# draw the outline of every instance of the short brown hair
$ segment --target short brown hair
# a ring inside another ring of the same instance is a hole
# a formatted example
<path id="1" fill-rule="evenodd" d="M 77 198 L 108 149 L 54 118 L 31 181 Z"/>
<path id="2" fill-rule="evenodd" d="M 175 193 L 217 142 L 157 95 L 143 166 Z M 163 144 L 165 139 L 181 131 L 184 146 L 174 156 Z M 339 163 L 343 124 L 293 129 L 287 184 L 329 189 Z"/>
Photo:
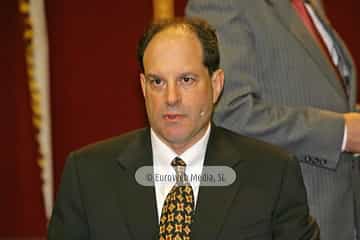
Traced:
<path id="1" fill-rule="evenodd" d="M 177 18 L 171 19 L 158 21 L 151 24 L 144 33 L 140 40 L 138 44 L 137 51 L 137 59 L 142 72 L 144 72 L 144 68 L 143 61 L 144 53 L 149 43 L 153 38 L 157 34 L 171 27 L 183 27 L 187 28 L 196 35 L 200 42 L 202 47 L 203 53 L 203 65 L 207 68 L 210 75 L 219 68 L 220 60 L 218 42 L 215 29 L 209 24 L 205 20 L 198 18 Z"/>

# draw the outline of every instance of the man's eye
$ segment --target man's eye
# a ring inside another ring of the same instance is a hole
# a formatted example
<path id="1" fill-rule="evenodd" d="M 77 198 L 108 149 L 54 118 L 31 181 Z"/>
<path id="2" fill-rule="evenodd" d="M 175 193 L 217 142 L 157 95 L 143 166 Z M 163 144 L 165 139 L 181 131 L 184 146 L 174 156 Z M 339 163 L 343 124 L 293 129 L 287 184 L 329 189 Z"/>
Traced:
<path id="1" fill-rule="evenodd" d="M 158 78 L 150 80 L 151 85 L 158 86 L 162 86 L 164 83 L 164 81 Z"/>
<path id="2" fill-rule="evenodd" d="M 194 83 L 195 82 L 195 78 L 190 76 L 184 76 L 186 77 L 182 77 L 181 80 L 181 84 L 188 85 L 190 85 Z"/>

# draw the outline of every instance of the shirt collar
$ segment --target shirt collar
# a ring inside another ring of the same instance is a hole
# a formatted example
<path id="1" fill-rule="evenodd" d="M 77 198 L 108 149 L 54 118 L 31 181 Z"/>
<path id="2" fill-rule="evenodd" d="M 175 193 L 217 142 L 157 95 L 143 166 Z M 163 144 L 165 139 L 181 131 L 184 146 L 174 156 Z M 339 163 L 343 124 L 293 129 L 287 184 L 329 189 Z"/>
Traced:
<path id="1" fill-rule="evenodd" d="M 211 128 L 211 124 L 209 124 L 207 129 L 204 135 L 194 144 L 179 156 L 157 136 L 155 132 L 151 128 L 151 140 L 153 155 L 153 159 L 154 165 L 158 165 L 160 169 L 167 169 L 170 164 L 171 160 L 177 156 L 181 158 L 186 164 L 191 169 L 193 165 L 199 163 L 199 162 L 203 163 L 206 151 L 207 144 L 209 139 Z"/>

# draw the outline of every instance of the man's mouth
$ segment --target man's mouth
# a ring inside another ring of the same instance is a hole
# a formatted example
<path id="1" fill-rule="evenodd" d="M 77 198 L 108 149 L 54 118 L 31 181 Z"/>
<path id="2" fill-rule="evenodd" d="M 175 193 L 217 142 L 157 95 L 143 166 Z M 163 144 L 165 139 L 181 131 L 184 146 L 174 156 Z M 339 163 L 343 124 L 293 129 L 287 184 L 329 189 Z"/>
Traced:
<path id="1" fill-rule="evenodd" d="M 165 120 L 170 121 L 178 121 L 185 117 L 185 115 L 181 114 L 164 114 L 163 117 Z"/>

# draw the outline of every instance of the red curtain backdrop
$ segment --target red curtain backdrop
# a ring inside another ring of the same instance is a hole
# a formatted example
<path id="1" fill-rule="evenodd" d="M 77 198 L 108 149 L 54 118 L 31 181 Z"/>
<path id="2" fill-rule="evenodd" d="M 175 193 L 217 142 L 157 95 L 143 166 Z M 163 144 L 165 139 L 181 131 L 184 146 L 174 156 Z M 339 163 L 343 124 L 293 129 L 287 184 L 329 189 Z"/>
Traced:
<path id="1" fill-rule="evenodd" d="M 145 110 L 141 93 L 138 67 L 136 59 L 136 45 L 145 27 L 152 20 L 152 1 L 139 1 L 127 2 L 112 0 L 100 5 L 98 1 L 58 1 L 48 2 L 47 8 L 51 55 L 51 84 L 53 127 L 53 141 L 55 161 L 55 189 L 57 189 L 66 157 L 70 151 L 89 143 L 126 132 L 146 125 Z M 176 0 L 176 15 L 182 15 L 186 0 Z"/>
<path id="2" fill-rule="evenodd" d="M 360 31 L 358 30 L 360 22 L 360 13 L 359 15 L 360 7 L 360 1 L 352 0 L 344 0 L 340 1 L 336 0 L 323 0 L 328 15 L 332 24 L 344 40 L 353 56 L 357 66 L 358 74 L 358 101 L 360 104 L 360 43 Z"/>
<path id="3" fill-rule="evenodd" d="M 152 10 L 151 1 L 124 1 L 112 0 L 106 1 L 90 0 L 52 0 L 45 1 L 50 49 L 51 87 L 55 188 L 57 192 L 65 159 L 69 152 L 86 144 L 123 133 L 146 125 L 145 114 L 139 83 L 137 62 L 135 57 L 136 45 L 142 31 L 151 19 Z M 23 26 L 17 7 L 17 0 L 1 0 L 0 5 L 0 59 L 1 77 L 0 98 L 1 115 L 0 122 L 2 159 L 1 163 L 0 186 L 2 193 L 0 199 L 0 239 L 15 237 L 45 237 L 46 223 L 40 189 L 40 171 L 36 164 L 37 148 L 34 138 L 34 130 L 31 123 L 31 113 L 25 68 L 24 52 L 22 36 Z M 333 0 L 324 0 L 333 24 L 345 39 L 359 66 L 360 62 L 360 37 L 356 27 L 360 22 L 360 18 L 355 12 L 360 7 L 358 1 L 352 0 L 337 1 Z M 182 16 L 186 0 L 175 0 L 176 15 Z"/>
<path id="4" fill-rule="evenodd" d="M 40 187 L 40 171 L 36 162 L 38 153 L 34 137 L 35 133 L 32 127 L 30 102 L 30 98 L 27 84 L 23 35 L 23 20 L 18 13 L 17 1 L 11 0 L 0 1 L 0 44 L 1 48 L 0 53 L 0 77 L 1 81 L 0 94 L 0 135 L 1 162 L 0 185 L 0 211 L 1 215 L 0 222 L 0 239 L 12 239 L 12 237 L 35 237 L 44 235 L 46 228 L 45 216 Z"/>

